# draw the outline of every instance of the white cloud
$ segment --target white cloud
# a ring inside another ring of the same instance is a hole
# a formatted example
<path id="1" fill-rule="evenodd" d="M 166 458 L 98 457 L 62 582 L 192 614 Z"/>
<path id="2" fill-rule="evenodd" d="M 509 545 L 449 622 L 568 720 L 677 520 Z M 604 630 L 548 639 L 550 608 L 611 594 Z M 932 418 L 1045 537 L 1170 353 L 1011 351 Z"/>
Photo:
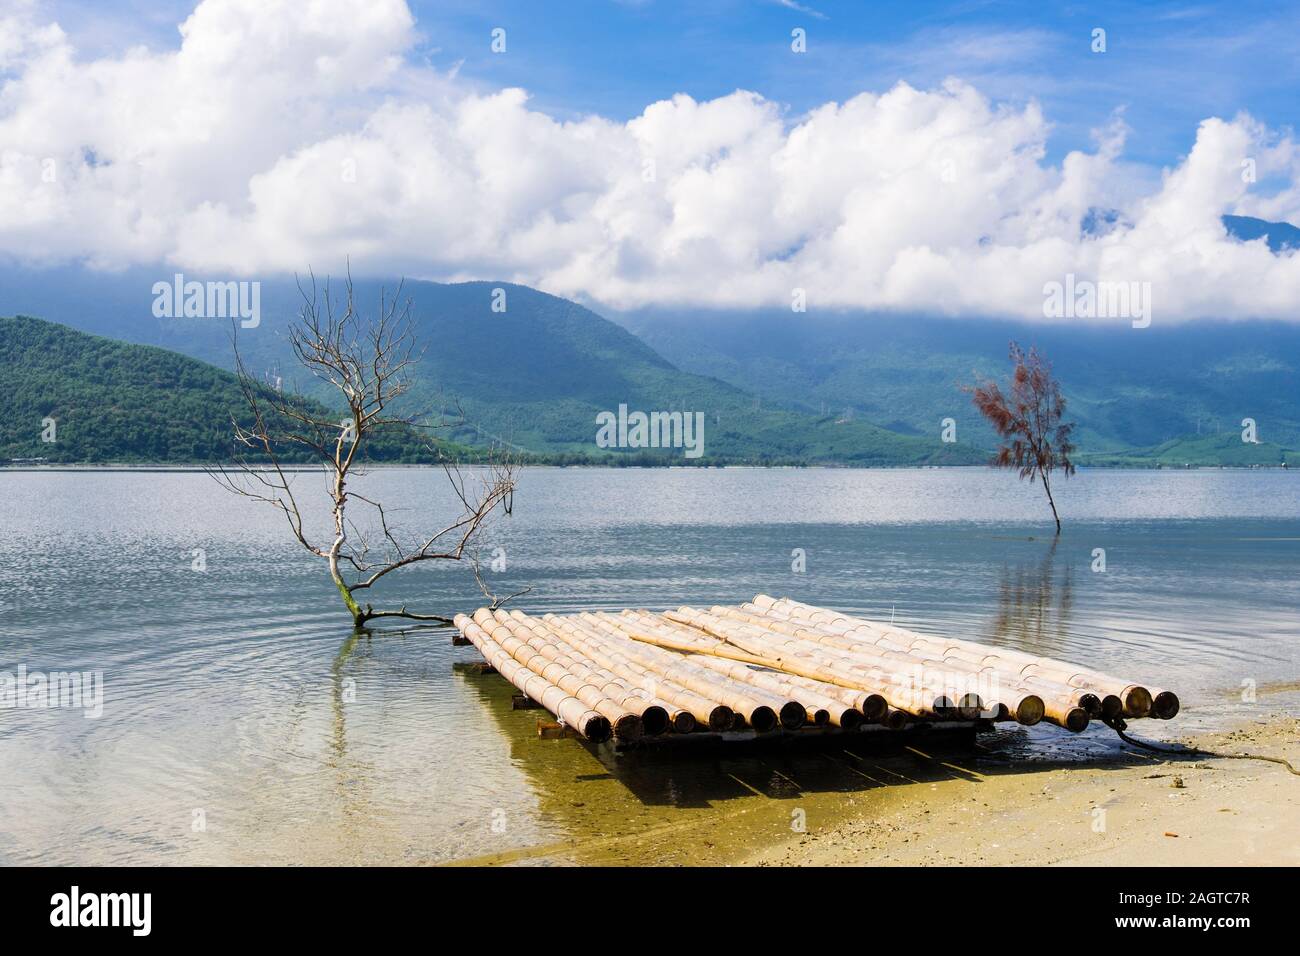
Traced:
<path id="1" fill-rule="evenodd" d="M 1300 150 L 1248 117 L 1203 122 L 1191 151 L 1153 186 L 1122 159 L 1127 128 L 1119 117 L 1098 134 L 1094 151 L 1070 153 L 1058 166 L 1044 161 L 1050 124 L 1037 107 L 1005 108 L 956 79 L 926 92 L 901 84 L 882 94 L 865 93 L 794 118 L 757 94 L 741 91 L 704 103 L 682 95 L 653 104 L 626 124 L 595 117 L 564 123 L 531 108 L 523 90 L 484 93 L 406 60 L 416 26 L 401 0 L 355 4 L 341 0 L 205 0 L 183 24 L 177 51 L 126 50 L 111 58 L 80 60 L 63 32 L 27 2 L 0 7 L 0 21 L 0 253 L 27 262 L 83 260 L 98 268 L 159 261 L 211 273 L 338 269 L 347 255 L 358 272 L 401 272 L 424 277 L 508 279 L 622 308 L 653 304 L 744 306 L 788 304 L 794 287 L 806 288 L 810 307 L 904 308 L 948 313 L 1042 317 L 1043 285 L 1065 276 L 1151 282 L 1156 322 L 1201 316 L 1294 318 L 1300 291 L 1300 256 L 1274 256 L 1263 245 L 1229 242 L 1218 219 L 1225 212 L 1300 219 Z M 1092 207 L 1121 209 L 1124 224 L 1101 238 L 1081 238 L 1080 221 Z M 1259 184 L 1241 177 L 1245 159 L 1255 160 Z"/>
<path id="2" fill-rule="evenodd" d="M 826 15 L 809 6 L 800 3 L 795 0 L 775 0 L 776 3 L 789 9 L 812 16 L 818 19 L 824 20 L 828 19 Z"/>

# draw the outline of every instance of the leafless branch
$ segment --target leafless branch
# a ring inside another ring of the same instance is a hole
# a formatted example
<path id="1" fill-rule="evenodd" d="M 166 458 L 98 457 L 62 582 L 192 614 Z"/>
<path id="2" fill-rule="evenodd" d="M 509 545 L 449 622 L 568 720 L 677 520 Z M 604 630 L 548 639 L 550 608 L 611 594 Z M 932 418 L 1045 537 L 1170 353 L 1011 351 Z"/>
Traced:
<path id="1" fill-rule="evenodd" d="M 232 336 L 239 386 L 249 414 L 244 423 L 232 418 L 233 437 L 238 450 L 233 468 L 215 468 L 212 476 L 234 493 L 273 505 L 284 514 L 293 534 L 307 551 L 327 561 L 331 577 L 358 626 L 373 618 L 392 617 L 450 622 L 445 616 L 412 613 L 404 605 L 393 611 L 358 605 L 355 592 L 371 588 L 394 571 L 427 561 L 461 561 L 496 509 L 511 513 L 518 463 L 508 450 L 492 453 L 486 465 L 471 470 L 480 479 L 476 488 L 456 463 L 433 443 L 426 446 L 443 469 L 459 510 L 455 518 L 432 531 L 408 534 L 391 519 L 391 509 L 376 499 L 351 490 L 349 480 L 363 474 L 363 450 L 380 431 L 409 437 L 427 426 L 418 415 L 402 414 L 403 398 L 411 388 L 410 370 L 421 356 L 416 347 L 410 300 L 401 301 L 401 285 L 392 297 L 381 291 L 377 316 L 366 320 L 358 309 L 350 273 L 340 300 L 310 272 L 308 282 L 297 282 L 304 304 L 287 337 L 298 363 L 339 394 L 344 411 L 336 418 L 305 397 L 268 388 L 249 371 Z M 325 480 L 333 531 L 326 545 L 310 539 L 284 456 L 295 448 L 315 462 Z M 347 509 L 353 501 L 370 511 L 379 530 L 373 535 Z M 476 562 L 475 578 L 485 588 Z"/>

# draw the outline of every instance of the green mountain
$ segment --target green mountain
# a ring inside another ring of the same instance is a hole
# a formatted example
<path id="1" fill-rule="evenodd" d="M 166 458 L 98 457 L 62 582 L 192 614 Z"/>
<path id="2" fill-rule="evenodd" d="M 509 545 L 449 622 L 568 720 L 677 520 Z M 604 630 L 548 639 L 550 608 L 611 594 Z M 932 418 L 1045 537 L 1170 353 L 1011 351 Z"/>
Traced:
<path id="1" fill-rule="evenodd" d="M 234 375 L 206 363 L 155 347 L 134 345 L 84 333 L 53 323 L 23 316 L 0 319 L 0 379 L 5 391 L 6 415 L 0 419 L 0 465 L 13 459 L 42 459 L 54 463 L 148 462 L 188 463 L 229 461 L 233 455 L 231 416 L 247 424 L 247 406 Z M 419 436 L 400 431 L 377 437 L 366 449 L 368 459 L 380 461 L 429 461 L 434 457 Z M 289 461 L 310 460 L 300 449 L 284 448 L 280 452 Z M 323 415 L 329 412 L 317 403 L 303 402 L 306 410 Z"/>
<path id="2" fill-rule="evenodd" d="M 733 461 L 834 461 L 858 464 L 968 463 L 980 459 L 973 449 L 942 444 L 936 440 L 896 434 L 865 421 L 766 407 L 747 392 L 707 376 L 683 372 L 630 333 L 578 304 L 522 286 L 500 283 L 473 282 L 454 285 L 419 283 L 407 287 L 416 301 L 417 339 L 428 344 L 413 399 L 425 407 L 448 406 L 448 396 L 455 396 L 471 426 L 454 433 L 459 440 L 479 444 L 500 440 L 529 450 L 589 454 L 595 451 L 596 416 L 626 405 L 629 411 L 703 413 L 705 458 Z M 357 283 L 358 294 L 377 299 L 379 288 L 375 283 Z M 505 312 L 490 311 L 495 289 L 505 292 Z M 682 460 L 681 450 L 661 453 L 664 458 Z"/>
<path id="3" fill-rule="evenodd" d="M 1246 443 L 1242 441 L 1239 431 L 1208 436 L 1194 436 L 1172 440 L 1147 448 L 1079 456 L 1078 464 L 1114 467 L 1168 467 L 1172 468 L 1224 466 L 1235 467 L 1274 467 L 1285 464 L 1289 465 L 1300 462 L 1300 453 L 1271 442 Z"/>
<path id="4" fill-rule="evenodd" d="M 732 315 L 657 315 L 624 316 L 629 325 L 667 357 L 690 371 L 715 377 L 760 395 L 767 402 L 818 414 L 824 409 L 851 413 L 906 435 L 938 435 L 944 417 L 956 420 L 958 439 L 990 450 L 997 440 L 960 387 L 983 378 L 1007 379 L 1007 342 L 1038 346 L 1052 362 L 1067 399 L 1069 416 L 1078 422 L 1077 443 L 1083 453 L 1143 455 L 1169 441 L 1220 434 L 1239 435 L 1243 417 L 1257 420 L 1260 439 L 1291 449 L 1300 448 L 1300 328 L 1290 324 L 1257 322 L 1201 323 L 1163 328 L 1089 328 L 885 315 L 839 314 L 793 317 L 788 314 Z"/>
<path id="5" fill-rule="evenodd" d="M 707 376 L 682 371 L 623 328 L 574 303 L 517 284 L 477 282 L 454 284 L 407 282 L 402 296 L 411 300 L 416 339 L 423 349 L 406 410 L 465 423 L 447 434 L 451 440 L 480 447 L 500 442 L 543 459 L 700 464 L 711 462 L 893 464 L 962 464 L 982 462 L 983 454 L 968 445 L 942 443 L 937 436 L 902 435 L 856 417 L 769 406 L 740 388 Z M 46 315 L 80 328 L 165 347 L 227 368 L 233 367 L 232 331 L 249 368 L 324 403 L 334 402 L 329 388 L 293 365 L 284 332 L 303 302 L 293 280 L 263 280 L 261 288 L 261 321 L 253 328 L 235 330 L 229 320 L 154 317 L 150 289 L 157 277 L 138 273 L 107 277 L 79 273 L 35 289 L 30 276 L 17 276 L 0 291 L 0 308 L 45 303 Z M 682 449 L 598 448 L 597 415 L 617 412 L 622 405 L 630 411 L 700 413 L 704 424 L 703 456 L 691 461 Z M 375 311 L 384 290 L 391 296 L 396 284 L 365 280 L 354 284 L 359 307 Z M 492 309 L 504 294 L 504 312 Z"/>
<path id="6" fill-rule="evenodd" d="M 1169 324 L 1160 321 L 1158 292 L 1151 327 L 1139 330 L 1122 321 L 1105 326 L 842 311 L 791 313 L 788 309 L 721 311 L 647 309 L 614 317 L 684 371 L 715 377 L 782 407 L 811 412 L 850 413 L 903 434 L 934 436 L 946 417 L 956 420 L 958 438 L 984 449 L 992 449 L 997 438 L 976 412 L 960 386 L 987 377 L 1005 381 L 1008 371 L 1008 341 L 1038 346 L 1054 365 L 1065 394 L 1081 452 L 1099 462 L 1108 454 L 1143 461 L 1160 461 L 1172 442 L 1189 441 L 1207 463 L 1237 461 L 1239 449 L 1202 440 L 1215 435 L 1239 436 L 1241 419 L 1251 417 L 1258 423 L 1260 441 L 1300 450 L 1300 323 L 1242 321 Z M 1276 255 L 1300 247 L 1300 231 L 1288 224 L 1226 215 L 1224 225 L 1237 241 L 1265 240 Z"/>
<path id="7" fill-rule="evenodd" d="M 1157 309 L 1151 328 L 1133 330 L 1127 322 L 1106 326 L 851 312 L 648 310 L 605 318 L 574 302 L 511 283 L 405 284 L 422 353 L 409 409 L 464 422 L 447 437 L 478 448 L 499 442 L 554 462 L 607 460 L 613 463 L 822 462 L 869 465 L 982 463 L 996 440 L 960 387 L 982 377 L 1005 378 L 1009 340 L 1040 347 L 1055 366 L 1065 392 L 1083 461 L 1163 461 L 1173 442 L 1193 442 L 1206 463 L 1235 461 L 1235 451 L 1198 440 L 1239 433 L 1242 418 L 1256 419 L 1261 443 L 1300 450 L 1300 324 L 1281 322 L 1163 323 Z M 76 268 L 39 271 L 0 268 L 0 312 L 38 314 L 83 330 L 172 350 L 229 370 L 233 366 L 232 331 L 251 369 L 332 406 L 331 392 L 294 365 L 283 332 L 303 303 L 297 283 L 285 277 L 261 279 L 261 322 L 238 330 L 227 319 L 155 317 L 152 286 L 172 275 L 152 268 L 107 275 Z M 633 412 L 699 412 L 704 420 L 703 458 L 686 460 L 681 449 L 597 448 L 597 416 L 624 407 Z M 1226 224 L 1241 241 L 1264 237 L 1286 255 L 1292 226 L 1245 219 Z M 397 283 L 364 279 L 354 285 L 361 310 L 375 312 L 383 289 L 391 296 Z M 955 420 L 957 445 L 938 440 L 948 418 Z"/>

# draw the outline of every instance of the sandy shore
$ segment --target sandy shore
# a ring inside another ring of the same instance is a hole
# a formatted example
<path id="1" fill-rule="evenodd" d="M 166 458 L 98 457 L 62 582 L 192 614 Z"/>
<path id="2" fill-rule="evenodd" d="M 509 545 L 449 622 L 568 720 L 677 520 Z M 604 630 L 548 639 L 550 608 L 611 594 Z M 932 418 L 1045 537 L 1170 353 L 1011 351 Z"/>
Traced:
<path id="1" fill-rule="evenodd" d="M 951 778 L 893 789 L 896 799 L 877 802 L 848 818 L 818 828 L 811 817 L 806 831 L 737 859 L 741 865 L 1006 865 L 1029 864 L 1104 865 L 1300 865 L 1300 779 L 1274 763 L 1233 759 L 1172 759 L 1125 747 L 1122 758 L 1019 773 L 1013 767 L 980 767 L 984 760 L 950 761 Z M 1205 735 L 1184 742 L 1223 753 L 1247 752 L 1284 757 L 1300 768 L 1300 719 L 1280 715 L 1224 733 Z M 920 788 L 914 800 L 896 791 Z"/>
<path id="2" fill-rule="evenodd" d="M 963 741 L 922 736 L 889 750 L 836 745 L 799 752 L 722 753 L 658 762 L 633 757 L 611 763 L 569 740 L 543 750 L 533 738 L 517 747 L 516 756 L 547 762 L 537 767 L 541 810 L 554 825 L 551 839 L 529 839 L 501 852 L 461 857 L 458 865 L 774 866 L 987 865 L 1050 864 L 1083 865 L 1300 865 L 1300 779 L 1274 763 L 1234 759 L 1166 757 L 1128 746 L 1099 724 L 1080 736 L 1002 724 L 999 730 Z M 1300 719 L 1276 710 L 1236 729 L 1171 739 L 1224 753 L 1245 752 L 1284 757 L 1300 768 Z M 1160 729 L 1159 722 L 1140 721 L 1132 729 L 1139 738 Z"/>

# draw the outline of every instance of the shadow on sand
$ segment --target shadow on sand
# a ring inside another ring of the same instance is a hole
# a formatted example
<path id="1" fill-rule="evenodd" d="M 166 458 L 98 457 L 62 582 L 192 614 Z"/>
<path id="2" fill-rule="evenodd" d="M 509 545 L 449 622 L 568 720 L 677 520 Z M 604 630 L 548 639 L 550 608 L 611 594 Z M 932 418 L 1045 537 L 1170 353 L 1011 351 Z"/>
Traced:
<path id="1" fill-rule="evenodd" d="M 1015 724 L 980 730 L 927 730 L 830 735 L 773 736 L 748 743 L 682 741 L 680 746 L 618 750 L 611 744 L 594 745 L 577 738 L 540 740 L 536 724 L 545 711 L 511 709 L 514 688 L 496 674 L 460 673 L 508 742 L 511 761 L 526 775 L 539 815 L 570 838 L 554 845 L 526 848 L 460 862 L 480 864 L 559 860 L 590 863 L 664 863 L 727 862 L 749 849 L 789 837 L 792 817 L 807 813 L 822 822 L 851 813 L 884 814 L 897 803 L 931 799 L 931 784 L 958 781 L 974 796 L 988 779 L 1004 775 L 1028 775 L 1068 767 L 1118 768 L 1151 763 L 1150 757 L 1116 748 L 1108 740 L 1084 740 L 1052 727 L 1045 742 Z M 709 856 L 714 847 L 731 855 Z"/>

